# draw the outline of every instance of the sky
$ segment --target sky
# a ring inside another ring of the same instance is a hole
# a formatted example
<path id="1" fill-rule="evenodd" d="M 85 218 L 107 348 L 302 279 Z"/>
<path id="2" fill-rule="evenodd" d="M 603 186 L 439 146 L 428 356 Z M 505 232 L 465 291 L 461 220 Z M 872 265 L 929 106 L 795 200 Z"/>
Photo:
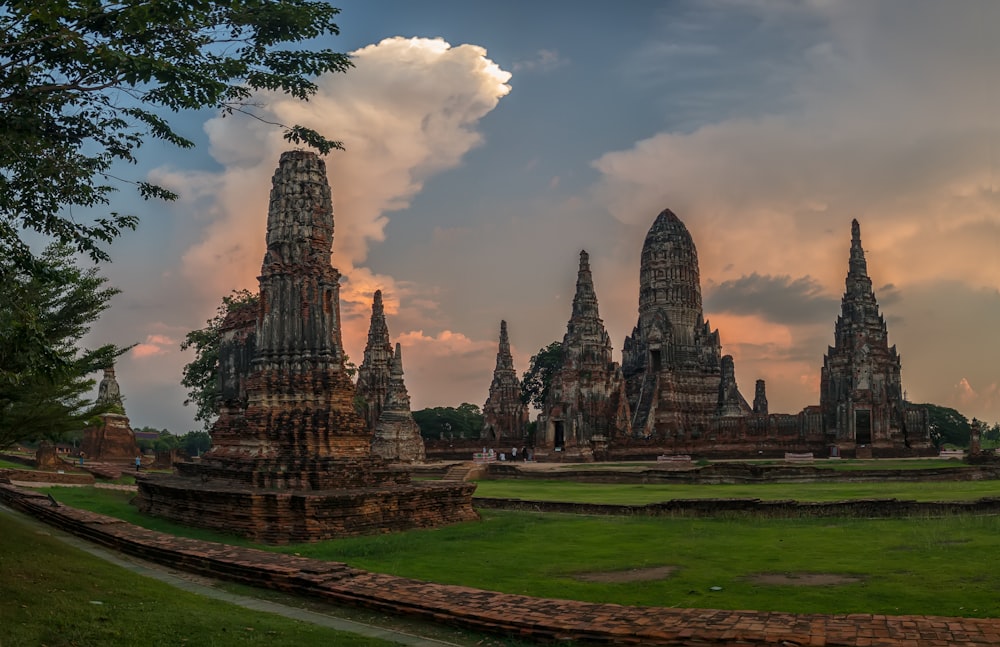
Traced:
<path id="1" fill-rule="evenodd" d="M 500 321 L 507 320 L 516 371 L 524 373 L 533 354 L 566 333 L 581 249 L 588 251 L 600 310 L 620 362 L 622 344 L 637 322 L 640 252 L 645 235 L 659 211 L 670 207 L 691 231 L 699 256 L 705 316 L 720 333 L 724 353 L 733 355 L 740 390 L 752 399 L 755 379 L 765 379 L 771 412 L 795 413 L 819 400 L 820 373 L 845 288 L 852 219 L 858 219 L 876 297 L 902 361 L 902 381 L 909 400 L 944 405 L 991 422 L 1000 421 L 1000 109 L 999 2 L 710 0 L 605 2 L 506 0 L 502 2 L 351 0 L 339 3 L 341 34 L 316 44 L 352 54 L 354 69 L 317 79 L 319 93 L 307 104 L 261 95 L 262 116 L 274 122 L 307 124 L 346 145 L 326 158 L 335 211 L 334 265 L 343 273 L 341 304 L 345 350 L 356 363 L 362 359 L 375 289 L 383 292 L 391 341 L 403 347 L 405 380 L 414 409 L 485 402 L 496 360 Z M 200 427 L 180 385 L 183 367 L 194 356 L 178 347 L 187 332 L 202 327 L 232 289 L 255 288 L 263 253 L 270 177 L 286 144 L 278 130 L 251 119 L 200 112 L 172 116 L 177 128 L 198 145 L 184 152 L 153 141 L 142 148 L 132 176 L 161 183 L 182 195 L 175 204 L 141 203 L 123 191 L 111 207 L 141 216 L 141 226 L 115 242 L 103 273 L 121 292 L 87 338 L 88 343 L 136 344 L 116 367 L 131 424 L 184 432 Z"/>

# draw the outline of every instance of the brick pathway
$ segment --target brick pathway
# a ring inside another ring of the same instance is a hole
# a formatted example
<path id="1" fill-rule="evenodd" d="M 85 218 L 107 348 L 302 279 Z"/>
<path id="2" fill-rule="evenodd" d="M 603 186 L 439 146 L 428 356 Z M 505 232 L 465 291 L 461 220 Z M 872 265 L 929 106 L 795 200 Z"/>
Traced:
<path id="1" fill-rule="evenodd" d="M 0 483 L 0 500 L 51 524 L 92 541 L 141 558 L 204 575 L 404 615 L 477 630 L 541 641 L 574 640 L 586 643 L 629 645 L 730 645 L 912 647 L 935 647 L 1000 645 L 1000 619 L 955 618 L 930 616 L 836 615 L 622 606 L 530 597 L 427 582 L 363 571 L 342 564 L 176 537 L 139 528 L 113 518 L 62 506 L 54 507 L 46 496 Z"/>

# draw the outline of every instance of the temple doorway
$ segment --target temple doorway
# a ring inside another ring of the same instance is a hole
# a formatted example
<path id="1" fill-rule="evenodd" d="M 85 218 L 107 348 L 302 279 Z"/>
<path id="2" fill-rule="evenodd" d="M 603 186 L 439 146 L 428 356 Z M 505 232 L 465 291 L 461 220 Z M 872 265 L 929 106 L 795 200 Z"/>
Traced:
<path id="1" fill-rule="evenodd" d="M 564 448 L 565 442 L 564 421 L 558 420 L 554 422 L 554 448 L 560 450 Z"/>
<path id="2" fill-rule="evenodd" d="M 869 445 L 872 441 L 871 414 L 870 410 L 855 410 L 855 440 L 858 445 Z"/>

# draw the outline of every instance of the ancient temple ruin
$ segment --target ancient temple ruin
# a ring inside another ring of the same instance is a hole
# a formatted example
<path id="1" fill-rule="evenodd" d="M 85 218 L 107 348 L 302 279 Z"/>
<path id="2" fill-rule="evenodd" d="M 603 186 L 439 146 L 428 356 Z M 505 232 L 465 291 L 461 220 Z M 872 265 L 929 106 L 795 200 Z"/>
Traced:
<path id="1" fill-rule="evenodd" d="M 339 301 L 339 273 L 331 264 L 334 223 L 330 190 L 323 161 L 312 152 L 285 152 L 273 177 L 266 236 L 267 247 L 259 279 L 259 302 L 225 322 L 220 348 L 220 415 L 212 431 L 212 448 L 197 462 L 176 463 L 174 476 L 152 475 L 139 479 L 136 505 L 144 512 L 188 524 L 242 534 L 257 541 L 283 543 L 438 525 L 478 518 L 470 503 L 475 484 L 460 482 L 411 482 L 410 472 L 394 468 L 371 452 L 371 431 L 355 408 L 355 389 L 345 369 Z"/>
<path id="2" fill-rule="evenodd" d="M 126 415 L 119 385 L 116 378 L 114 365 L 104 368 L 104 374 L 99 386 L 97 403 L 110 406 L 111 411 L 98 416 L 98 423 L 85 429 L 81 445 L 82 455 L 87 459 L 115 462 L 132 462 L 139 453 L 139 449 L 129 419 Z"/>
<path id="3" fill-rule="evenodd" d="M 369 429 L 373 432 L 381 414 L 384 402 L 389 390 L 393 352 L 385 316 L 381 290 L 377 290 L 374 294 L 368 337 L 361 365 L 359 366 L 356 387 L 359 403 L 364 407 L 364 417 Z"/>
<path id="4" fill-rule="evenodd" d="M 425 458 L 425 449 L 419 426 L 414 419 L 410 407 L 410 399 L 403 380 L 402 353 L 398 342 L 392 357 L 388 387 L 375 428 L 371 446 L 373 454 L 392 462 L 415 463 L 423 462 Z"/>
<path id="5" fill-rule="evenodd" d="M 719 333 L 704 320 L 697 252 L 690 233 L 677 216 L 667 208 L 657 216 L 644 241 L 640 264 L 639 318 L 631 336 L 625 339 L 622 364 L 632 418 L 631 423 L 632 433 L 639 436 L 684 439 L 707 437 L 714 421 L 720 416 L 737 417 L 748 415 L 752 410 L 737 389 L 731 357 L 723 358 Z"/>
<path id="6" fill-rule="evenodd" d="M 904 402 L 901 380 L 901 362 L 894 345 L 889 347 L 886 322 L 880 312 L 868 273 L 858 221 L 853 219 L 848 273 L 840 313 L 835 324 L 834 345 L 827 349 L 821 374 L 820 401 L 824 430 L 832 454 L 862 456 L 897 455 L 901 449 L 926 450 L 930 447 L 926 409 Z"/>
<path id="7" fill-rule="evenodd" d="M 671 454 L 723 457 L 780 457 L 790 453 L 824 456 L 915 456 L 933 454 L 925 409 L 903 401 L 899 358 L 894 347 L 888 346 L 886 324 L 878 310 L 860 242 L 860 226 L 854 221 L 846 289 L 835 329 L 835 343 L 827 352 L 821 374 L 821 404 L 808 406 L 796 414 L 772 413 L 769 408 L 764 380 L 757 380 L 752 407 L 738 389 L 733 357 L 723 354 L 719 334 L 704 320 L 697 251 L 689 231 L 675 214 L 667 209 L 657 216 L 644 241 L 640 265 L 639 319 L 631 335 L 625 340 L 620 373 L 611 359 L 610 344 L 599 317 L 587 256 L 583 252 L 573 313 L 563 345 L 567 361 L 552 381 L 545 406 L 538 418 L 536 441 L 540 458 L 558 449 L 570 460 L 590 460 L 592 456 L 625 459 Z M 619 398 L 622 378 L 627 397 Z"/>
<path id="8" fill-rule="evenodd" d="M 499 342 L 495 368 L 487 399 L 483 407 L 484 425 L 481 438 L 496 446 L 503 447 L 512 443 L 518 447 L 523 446 L 526 440 L 528 417 L 528 410 L 521 398 L 521 385 L 514 368 L 507 328 L 507 322 L 501 320 Z"/>
<path id="9" fill-rule="evenodd" d="M 630 421 L 629 408 L 621 367 L 614 361 L 612 344 L 600 315 L 587 252 L 581 251 L 572 311 L 562 343 L 563 363 L 553 376 L 542 412 L 538 419 L 535 445 L 537 457 L 541 459 L 561 452 L 560 458 L 587 460 L 603 458 L 608 444 L 613 438 L 628 434 Z"/>

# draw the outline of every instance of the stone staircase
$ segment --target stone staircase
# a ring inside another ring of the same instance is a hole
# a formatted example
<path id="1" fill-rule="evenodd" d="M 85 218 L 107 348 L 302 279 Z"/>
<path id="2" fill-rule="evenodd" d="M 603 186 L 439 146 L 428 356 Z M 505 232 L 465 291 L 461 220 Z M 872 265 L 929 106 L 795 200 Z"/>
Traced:
<path id="1" fill-rule="evenodd" d="M 465 462 L 452 465 L 442 477 L 443 481 L 469 481 L 485 475 L 486 470 L 486 466 L 472 462 Z"/>

